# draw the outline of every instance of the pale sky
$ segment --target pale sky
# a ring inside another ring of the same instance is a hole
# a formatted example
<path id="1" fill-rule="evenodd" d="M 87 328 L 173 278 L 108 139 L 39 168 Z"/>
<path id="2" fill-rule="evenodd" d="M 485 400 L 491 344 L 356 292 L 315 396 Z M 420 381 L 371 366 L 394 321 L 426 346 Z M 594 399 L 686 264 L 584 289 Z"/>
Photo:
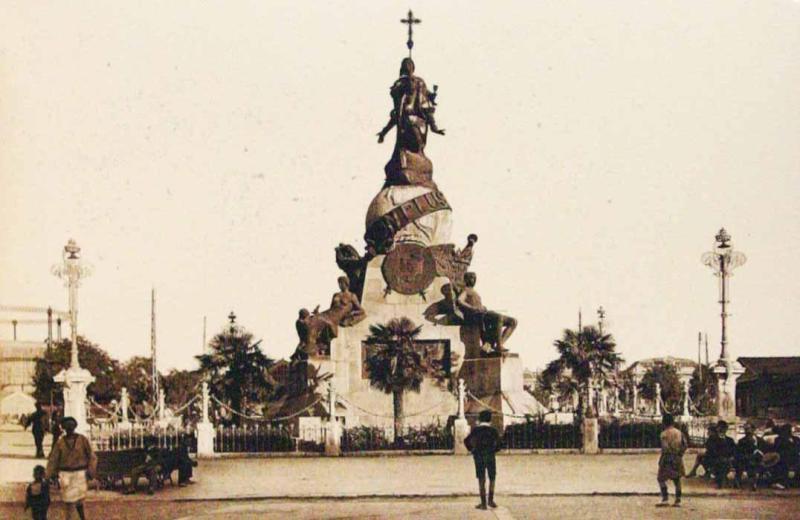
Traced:
<path id="1" fill-rule="evenodd" d="M 608 326 L 627 361 L 662 355 L 696 357 L 697 331 L 708 331 L 713 357 L 719 354 L 717 281 L 699 259 L 723 224 L 749 259 L 732 280 L 730 342 L 732 355 L 797 355 L 800 342 L 800 278 L 797 274 L 800 174 L 800 3 L 789 1 L 737 1 L 369 2 L 37 2 L 5 0 L 0 11 L 0 304 L 66 307 L 66 291 L 50 271 L 67 239 L 74 236 L 94 270 L 80 291 L 80 332 L 121 359 L 149 353 L 150 287 L 157 288 L 159 368 L 194 367 L 194 355 L 201 353 L 203 315 L 208 316 L 209 337 L 220 329 L 232 308 L 273 357 L 289 356 L 297 342 L 293 324 L 299 307 L 327 306 L 339 275 L 332 250 L 341 241 L 363 250 L 364 214 L 381 185 L 392 144 L 374 142 L 390 111 L 389 88 L 406 53 L 403 18 L 410 5 L 423 21 L 415 30 L 417 73 L 439 89 L 437 120 L 448 135 L 431 137 L 427 151 L 434 164 L 434 178 L 454 209 L 453 241 L 461 247 L 468 232 L 479 234 L 473 265 L 484 304 L 519 318 L 520 325 L 508 345 L 530 367 L 540 367 L 554 357 L 552 343 L 565 327 L 575 327 L 579 307 L 587 324 L 601 304 L 608 312 Z M 40 339 L 45 330 L 21 327 L 19 336 Z M 10 337 L 11 326 L 1 325 L 0 337 Z"/>

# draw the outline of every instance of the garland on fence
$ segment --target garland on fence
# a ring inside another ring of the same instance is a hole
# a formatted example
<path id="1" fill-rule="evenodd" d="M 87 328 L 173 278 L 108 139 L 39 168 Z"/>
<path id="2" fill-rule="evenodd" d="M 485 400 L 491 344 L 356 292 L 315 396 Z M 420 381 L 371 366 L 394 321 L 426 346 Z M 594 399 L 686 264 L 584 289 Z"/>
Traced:
<path id="1" fill-rule="evenodd" d="M 500 410 L 494 408 L 477 397 L 471 391 L 467 390 L 466 395 L 478 403 L 482 405 L 493 412 L 499 414 L 509 417 L 527 419 L 533 416 L 531 415 L 522 415 L 516 414 L 506 413 Z"/>
<path id="2" fill-rule="evenodd" d="M 690 396 L 689 401 L 690 410 L 694 411 L 696 416 L 701 417 L 708 417 L 712 416 L 712 414 L 704 413 L 699 410 Z"/>
<path id="3" fill-rule="evenodd" d="M 145 422 L 151 420 L 154 416 L 158 409 L 158 407 L 157 406 L 152 409 L 150 413 L 150 414 L 145 417 L 139 416 L 132 407 L 129 406 L 129 411 L 134 417 L 137 421 Z"/>
<path id="4" fill-rule="evenodd" d="M 212 395 L 211 399 L 220 406 L 234 414 L 246 419 L 251 420 L 274 421 L 284 421 L 298 416 L 314 408 L 318 403 L 322 401 L 322 397 L 320 397 L 315 401 L 301 410 L 289 415 L 281 417 L 268 418 L 261 414 L 255 415 L 249 415 L 242 412 L 238 411 L 227 405 Z"/>
<path id="5" fill-rule="evenodd" d="M 661 395 L 658 395 L 658 400 L 660 404 L 661 408 L 661 409 L 674 416 L 681 415 L 678 411 L 673 411 L 669 409 L 666 405 L 666 404 Z"/>
<path id="6" fill-rule="evenodd" d="M 172 411 L 173 415 L 177 415 L 180 411 L 181 412 L 201 397 L 201 395 L 199 394 L 195 394 L 195 396 L 182 405 L 176 409 Z"/>
<path id="7" fill-rule="evenodd" d="M 351 402 L 340 396 L 338 396 L 338 401 L 346 404 L 362 412 L 376 417 L 394 419 L 394 415 L 379 414 L 365 409 Z M 432 410 L 439 407 L 446 402 L 446 399 L 442 399 L 441 401 L 423 410 L 408 414 L 404 414 L 397 419 L 401 419 L 423 415 Z"/>
<path id="8" fill-rule="evenodd" d="M 116 415 L 120 408 L 120 404 L 115 402 L 113 410 L 102 405 L 95 400 L 93 396 L 89 398 L 89 403 L 99 408 L 110 416 L 116 416 Z"/>

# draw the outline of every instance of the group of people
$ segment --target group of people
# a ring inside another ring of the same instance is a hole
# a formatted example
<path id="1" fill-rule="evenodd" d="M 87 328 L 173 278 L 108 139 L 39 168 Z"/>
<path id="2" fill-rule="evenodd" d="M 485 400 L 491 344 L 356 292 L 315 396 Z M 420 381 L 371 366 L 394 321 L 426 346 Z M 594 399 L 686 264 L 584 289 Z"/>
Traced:
<path id="1" fill-rule="evenodd" d="M 59 422 L 58 436 L 53 432 L 54 440 L 48 459 L 47 466 L 35 465 L 33 472 L 33 480 L 26 488 L 25 510 L 30 509 L 34 520 L 46 519 L 50 503 L 50 484 L 57 478 L 61 499 L 65 508 L 65 519 L 72 519 L 76 513 L 81 520 L 85 520 L 84 501 L 88 491 L 88 480 L 96 477 L 98 459 L 88 438 L 76 432 L 78 422 L 72 417 L 64 417 Z M 147 477 L 148 491 L 152 495 L 154 486 L 167 471 L 178 470 L 178 482 L 181 487 L 192 483 L 192 468 L 198 464 L 189 457 L 189 447 L 185 437 L 181 437 L 178 448 L 171 455 L 170 460 L 166 460 L 161 451 L 155 446 L 147 447 L 144 462 L 134 467 L 130 473 L 130 485 L 125 493 L 134 493 L 141 476 Z M 28 424 L 32 424 L 37 447 L 37 458 L 43 458 L 40 429 L 34 422 L 43 422 L 43 412 L 39 403 Z M 60 435 L 62 427 L 65 435 Z"/>
<path id="2" fill-rule="evenodd" d="M 674 507 L 680 507 L 682 495 L 681 477 L 694 477 L 698 468 L 703 466 L 708 476 L 713 476 L 720 488 L 724 484 L 730 472 L 734 471 L 736 487 L 741 486 L 742 477 L 746 473 L 754 490 L 762 478 L 780 490 L 789 485 L 790 472 L 796 481 L 800 484 L 800 438 L 792 435 L 792 425 L 788 423 L 780 426 L 768 422 L 766 435 L 756 438 L 754 425 L 747 423 L 744 428 L 744 436 L 737 442 L 727 435 L 728 425 L 723 419 L 709 428 L 710 434 L 705 444 L 705 452 L 699 455 L 690 473 L 686 475 L 683 460 L 688 444 L 685 434 L 676 426 L 674 416 L 665 413 L 662 419 L 663 430 L 660 436 L 661 452 L 658 464 L 657 480 L 661 496 L 659 507 L 669 506 L 667 483 L 671 481 L 675 489 Z M 465 440 L 465 445 L 473 456 L 480 497 L 479 509 L 495 508 L 496 453 L 501 449 L 502 441 L 498 431 L 491 425 L 492 413 L 486 409 L 479 414 L 478 423 Z M 488 475 L 489 484 L 487 497 L 486 479 Z"/>
<path id="3" fill-rule="evenodd" d="M 48 458 L 47 468 L 38 464 L 33 471 L 33 482 L 27 487 L 25 509 L 31 509 L 34 520 L 46 519 L 50 503 L 50 481 L 57 476 L 65 509 L 65 518 L 72 519 L 76 513 L 81 520 L 86 520 L 83 503 L 88 490 L 87 478 L 95 475 L 97 464 L 97 458 L 87 437 L 76 432 L 77 422 L 73 417 L 65 417 L 60 421 L 65 433 L 54 443 Z"/>
<path id="4" fill-rule="evenodd" d="M 170 475 L 176 468 L 178 472 L 178 486 L 183 487 L 192 484 L 193 468 L 198 464 L 189 456 L 189 446 L 186 438 L 181 436 L 177 450 L 169 450 L 168 455 L 156 446 L 148 446 L 145 451 L 145 458 L 142 463 L 132 468 L 130 475 L 130 485 L 123 493 L 128 494 L 135 494 L 139 480 L 144 476 L 148 483 L 147 493 L 152 495 L 155 489 L 163 479 L 165 475 Z"/>
<path id="5" fill-rule="evenodd" d="M 707 477 L 713 477 L 720 488 L 724 485 L 730 472 L 734 471 L 734 485 L 740 488 L 745 472 L 754 491 L 762 479 L 778 489 L 783 489 L 789 485 L 790 472 L 794 472 L 794 479 L 800 482 L 800 438 L 792 435 L 792 425 L 788 423 L 780 426 L 769 423 L 766 435 L 759 438 L 755 436 L 755 427 L 750 423 L 745 424 L 743 437 L 737 441 L 727 435 L 728 422 L 721 420 L 710 426 L 704 453 L 698 455 L 688 478 L 695 477 L 698 468 L 702 466 Z M 675 487 L 675 507 L 681 504 L 681 479 L 684 475 L 683 456 L 687 448 L 686 436 L 676 427 L 673 415 L 665 414 L 663 418 L 664 431 L 660 435 L 661 451 L 657 480 L 659 484 L 662 500 L 659 506 L 668 506 L 667 482 L 672 481 Z M 767 438 L 773 435 L 777 435 L 773 443 Z"/>
<path id="6" fill-rule="evenodd" d="M 745 424 L 743 437 L 736 441 L 728 435 L 728 424 L 723 420 L 709 426 L 708 436 L 705 446 L 705 452 L 697 457 L 693 468 L 687 476 L 696 477 L 698 468 L 703 467 L 706 477 L 713 477 L 719 488 L 727 482 L 729 472 L 734 471 L 734 486 L 738 487 L 742 486 L 742 477 L 746 474 L 753 489 L 762 481 L 778 489 L 782 489 L 790 485 L 790 473 L 794 472 L 794 479 L 800 482 L 800 437 L 793 436 L 791 424 L 776 425 L 770 420 L 763 435 L 757 438 L 754 425 L 750 423 Z"/>

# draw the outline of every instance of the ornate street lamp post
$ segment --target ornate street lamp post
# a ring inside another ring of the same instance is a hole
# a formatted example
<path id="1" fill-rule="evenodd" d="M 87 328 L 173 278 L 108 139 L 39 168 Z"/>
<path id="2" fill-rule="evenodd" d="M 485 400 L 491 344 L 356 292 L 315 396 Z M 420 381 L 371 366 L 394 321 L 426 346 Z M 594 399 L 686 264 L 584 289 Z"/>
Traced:
<path id="1" fill-rule="evenodd" d="M 737 362 L 731 360 L 728 349 L 727 324 L 729 297 L 729 279 L 734 269 L 743 265 L 746 261 L 746 256 L 742 253 L 734 250 L 730 243 L 731 237 L 723 227 L 716 236 L 714 249 L 702 255 L 702 262 L 713 270 L 714 274 L 719 278 L 719 302 L 721 306 L 721 350 L 720 357 L 713 369 L 718 378 L 717 415 L 721 417 L 736 418 L 735 390 L 736 381 L 745 369 Z"/>
<path id="2" fill-rule="evenodd" d="M 70 367 L 61 371 L 53 380 L 63 385 L 64 401 L 64 415 L 74 417 L 78 423 L 78 432 L 87 433 L 86 408 L 85 403 L 87 386 L 95 380 L 89 371 L 80 367 L 78 359 L 77 330 L 77 290 L 81 279 L 87 277 L 91 272 L 91 268 L 80 261 L 80 248 L 72 238 L 64 248 L 62 256 L 63 260 L 62 264 L 52 266 L 52 273 L 63 280 L 68 289 L 71 349 Z"/>

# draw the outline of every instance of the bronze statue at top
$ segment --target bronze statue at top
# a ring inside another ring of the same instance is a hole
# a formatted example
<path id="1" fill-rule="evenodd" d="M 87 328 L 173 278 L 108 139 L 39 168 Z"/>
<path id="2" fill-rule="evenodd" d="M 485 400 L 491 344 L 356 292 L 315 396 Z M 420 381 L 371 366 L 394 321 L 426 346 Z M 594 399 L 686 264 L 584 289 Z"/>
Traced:
<path id="1" fill-rule="evenodd" d="M 397 128 L 396 142 L 392 157 L 385 167 L 386 185 L 418 185 L 435 188 L 432 178 L 433 167 L 431 162 L 425 155 L 424 151 L 429 130 L 442 136 L 446 132 L 437 126 L 434 116 L 438 86 L 434 86 L 433 92 L 429 91 L 423 79 L 415 75 L 415 65 L 410 55 L 401 62 L 399 77 L 389 90 L 394 104 L 387 125 L 378 133 L 378 142 L 382 143 L 387 133 L 393 128 Z M 410 54 L 413 47 L 412 24 L 420 22 L 409 11 L 409 18 L 402 23 L 409 23 L 409 39 L 408 44 Z"/>

